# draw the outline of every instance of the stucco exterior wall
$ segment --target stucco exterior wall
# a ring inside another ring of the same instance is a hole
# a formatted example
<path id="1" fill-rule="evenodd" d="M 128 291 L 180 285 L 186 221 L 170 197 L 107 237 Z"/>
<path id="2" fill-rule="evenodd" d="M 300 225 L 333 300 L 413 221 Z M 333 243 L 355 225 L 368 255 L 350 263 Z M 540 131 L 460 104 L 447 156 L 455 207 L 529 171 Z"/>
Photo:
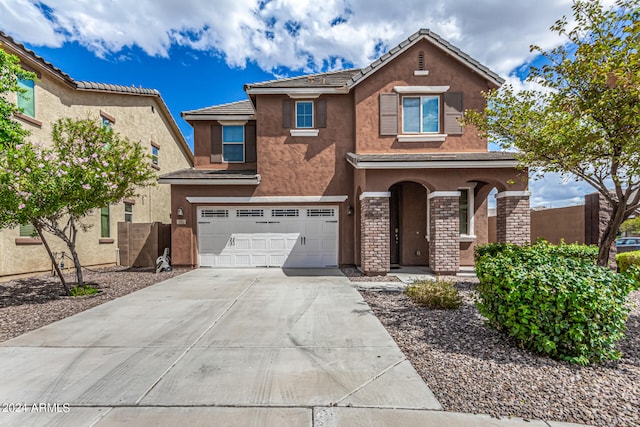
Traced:
<path id="1" fill-rule="evenodd" d="M 132 141 L 138 142 L 151 153 L 151 142 L 159 146 L 158 174 L 165 173 L 189 167 L 191 163 L 189 158 L 179 145 L 179 136 L 170 128 L 169 119 L 163 113 L 157 97 L 98 92 L 74 89 L 62 81 L 52 77 L 43 71 L 35 84 L 35 118 L 42 126 L 32 121 L 16 118 L 31 134 L 27 139 L 44 144 L 50 144 L 52 125 L 58 119 L 63 117 L 100 119 L 101 111 L 115 119 L 113 130 Z M 51 263 L 42 244 L 18 244 L 16 240 L 21 241 L 18 227 L 0 231 L 0 277 L 51 270 Z M 78 234 L 78 251 L 82 264 L 88 266 L 116 263 L 117 222 L 124 221 L 124 203 L 118 203 L 110 206 L 110 239 L 100 239 L 100 209 L 96 210 L 86 218 L 86 223 L 92 226 L 87 232 Z M 133 199 L 133 222 L 170 222 L 171 205 L 169 187 L 156 185 L 138 189 L 139 195 Z M 65 245 L 58 243 L 58 239 L 51 236 L 48 240 L 55 252 L 68 252 Z M 66 259 L 65 266 L 69 265 L 70 260 Z"/>
<path id="2" fill-rule="evenodd" d="M 395 136 L 381 136 L 379 122 L 379 93 L 394 93 L 393 86 L 449 86 L 449 92 L 463 92 L 463 109 L 482 109 L 486 103 L 480 93 L 488 89 L 487 81 L 436 47 L 423 40 L 413 46 L 354 88 L 355 98 L 356 147 L 357 153 L 418 152 L 476 152 L 487 151 L 487 141 L 479 138 L 472 127 L 465 128 L 463 135 L 449 135 L 444 142 L 399 142 Z M 418 54 L 424 51 L 425 63 L 430 75 L 422 76 L 415 76 L 413 71 L 417 70 Z M 402 112 L 400 95 L 399 100 L 399 131 L 401 134 Z"/>

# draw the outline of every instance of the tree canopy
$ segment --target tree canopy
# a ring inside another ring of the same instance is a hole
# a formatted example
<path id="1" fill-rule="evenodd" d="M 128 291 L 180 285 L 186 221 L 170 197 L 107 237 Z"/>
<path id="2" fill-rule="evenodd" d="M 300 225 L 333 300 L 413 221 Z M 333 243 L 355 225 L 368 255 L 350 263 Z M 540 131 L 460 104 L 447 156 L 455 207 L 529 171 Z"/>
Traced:
<path id="1" fill-rule="evenodd" d="M 565 43 L 547 52 L 534 44 L 530 49 L 545 59 L 545 65 L 530 68 L 527 81 L 539 85 L 540 89 L 516 91 L 510 84 L 486 93 L 487 107 L 483 112 L 467 111 L 465 123 L 475 125 L 481 134 L 509 149 L 516 149 L 522 163 L 545 171 L 571 175 L 587 182 L 612 205 L 613 210 L 606 229 L 600 239 L 599 265 L 607 265 L 609 258 L 609 251 L 621 223 L 640 206 L 640 19 L 640 0 L 620 0 L 607 10 L 600 1 L 575 0 L 572 7 L 573 21 L 564 16 L 552 26 L 551 30 L 566 38 Z"/>
<path id="2" fill-rule="evenodd" d="M 20 124 L 14 120 L 14 114 L 21 111 L 17 105 L 13 103 L 7 98 L 7 94 L 12 93 L 18 93 L 22 91 L 18 84 L 19 80 L 35 80 L 35 74 L 24 70 L 21 66 L 18 58 L 0 49 L 0 152 L 6 147 L 20 143 L 28 133 Z"/>
<path id="3" fill-rule="evenodd" d="M 99 120 L 85 119 L 75 120 L 66 118 L 58 120 L 53 126 L 51 147 L 25 142 L 6 149 L 4 156 L 0 156 L 0 204 L 4 207 L 0 214 L 0 227 L 15 226 L 19 224 L 32 224 L 43 239 L 42 231 L 46 231 L 63 240 L 69 249 L 74 261 L 78 286 L 83 285 L 81 264 L 76 249 L 76 242 L 78 227 L 85 230 L 89 227 L 82 220 L 95 209 L 100 208 L 134 195 L 138 186 L 154 184 L 156 175 L 150 165 L 149 156 L 138 143 L 129 141 L 101 124 Z"/>

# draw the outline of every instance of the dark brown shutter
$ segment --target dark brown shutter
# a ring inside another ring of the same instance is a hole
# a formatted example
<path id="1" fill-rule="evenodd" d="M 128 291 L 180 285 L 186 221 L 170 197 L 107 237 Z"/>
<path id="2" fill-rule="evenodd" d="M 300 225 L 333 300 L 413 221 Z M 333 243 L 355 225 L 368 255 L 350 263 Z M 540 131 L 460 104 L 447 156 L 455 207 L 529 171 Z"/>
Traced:
<path id="1" fill-rule="evenodd" d="M 463 129 L 458 120 L 463 117 L 463 93 L 452 93 L 446 92 L 444 95 L 444 133 L 451 135 L 459 135 L 463 133 Z"/>
<path id="2" fill-rule="evenodd" d="M 326 99 L 318 99 L 316 102 L 316 128 L 327 128 L 327 103 Z"/>
<path id="3" fill-rule="evenodd" d="M 250 122 L 245 125 L 245 162 L 250 163 L 256 162 L 256 126 L 255 122 Z"/>
<path id="4" fill-rule="evenodd" d="M 211 163 L 222 163 L 222 125 L 216 124 L 211 126 Z"/>
<path id="5" fill-rule="evenodd" d="M 379 97 L 380 129 L 380 135 L 398 135 L 398 95 L 393 93 L 381 93 Z"/>
<path id="6" fill-rule="evenodd" d="M 283 128 L 292 128 L 293 110 L 293 103 L 291 100 L 285 99 L 282 105 L 282 124 Z"/>

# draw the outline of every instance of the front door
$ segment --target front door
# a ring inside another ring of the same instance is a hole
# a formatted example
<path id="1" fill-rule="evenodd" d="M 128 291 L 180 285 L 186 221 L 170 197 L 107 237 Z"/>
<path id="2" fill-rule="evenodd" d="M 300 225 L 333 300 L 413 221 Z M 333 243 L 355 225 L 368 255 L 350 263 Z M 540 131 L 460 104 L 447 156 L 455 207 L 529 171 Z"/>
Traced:
<path id="1" fill-rule="evenodd" d="M 402 187 L 399 185 L 393 185 L 390 190 L 391 195 L 389 200 L 390 218 L 390 262 L 391 266 L 399 266 L 400 262 L 400 213 L 401 191 Z"/>

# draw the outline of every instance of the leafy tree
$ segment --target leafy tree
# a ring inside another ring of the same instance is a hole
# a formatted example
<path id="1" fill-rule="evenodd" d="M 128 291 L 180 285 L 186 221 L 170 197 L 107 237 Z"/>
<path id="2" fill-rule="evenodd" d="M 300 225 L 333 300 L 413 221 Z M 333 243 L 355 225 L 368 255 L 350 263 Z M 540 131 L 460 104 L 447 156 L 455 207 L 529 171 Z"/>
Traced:
<path id="1" fill-rule="evenodd" d="M 600 1 L 575 0 L 572 6 L 574 21 L 570 22 L 565 16 L 556 22 L 550 29 L 567 38 L 566 43 L 549 51 L 533 45 L 530 49 L 546 58 L 546 65 L 531 68 L 527 80 L 542 86 L 541 90 L 516 91 L 510 84 L 485 94 L 488 102 L 484 112 L 469 111 L 464 123 L 476 125 L 481 134 L 496 141 L 506 148 L 515 148 L 522 163 L 546 171 L 570 175 L 584 180 L 596 189 L 612 206 L 612 214 L 599 242 L 598 265 L 608 265 L 609 252 L 620 226 L 640 205 L 640 10 L 640 0 L 619 0 L 610 9 L 605 9 Z"/>
<path id="2" fill-rule="evenodd" d="M 13 114 L 20 111 L 15 103 L 10 102 L 7 98 L 6 94 L 13 92 L 18 93 L 24 91 L 17 86 L 20 79 L 27 80 L 35 80 L 36 77 L 34 73 L 28 72 L 20 67 L 18 58 L 0 49 L 0 152 L 7 146 L 15 145 L 20 143 L 28 133 L 20 124 L 13 119 Z"/>
<path id="3" fill-rule="evenodd" d="M 627 233 L 638 234 L 640 234 L 640 217 L 634 217 L 636 218 L 629 219 L 625 221 L 621 224 L 620 231 Z"/>
<path id="4" fill-rule="evenodd" d="M 75 120 L 69 119 L 59 119 L 53 126 L 51 147 L 45 147 L 30 143 L 19 144 L 7 150 L 7 155 L 0 159 L 0 203 L 4 208 L 0 213 L 0 227 L 29 223 L 33 224 L 39 235 L 44 238 L 43 231 L 50 233 L 62 240 L 67 246 L 74 262 L 78 287 L 83 285 L 82 268 L 76 247 L 79 229 L 85 231 L 90 227 L 83 221 L 94 209 L 103 207 L 135 194 L 136 186 L 153 184 L 155 175 L 148 161 L 149 157 L 140 145 L 122 138 L 116 133 L 102 126 L 99 121 L 88 119 Z M 48 249 L 55 265 L 55 260 Z"/>

